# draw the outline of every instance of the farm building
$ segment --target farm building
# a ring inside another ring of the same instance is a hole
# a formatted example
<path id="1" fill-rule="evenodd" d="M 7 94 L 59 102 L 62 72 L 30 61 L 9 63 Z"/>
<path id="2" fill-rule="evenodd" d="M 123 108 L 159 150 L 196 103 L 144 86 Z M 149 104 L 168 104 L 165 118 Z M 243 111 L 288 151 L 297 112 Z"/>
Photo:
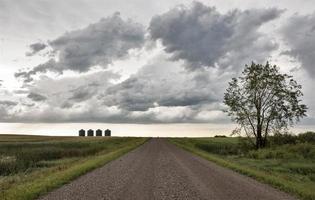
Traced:
<path id="1" fill-rule="evenodd" d="M 105 136 L 111 136 L 111 130 L 107 129 L 105 131 Z"/>
<path id="2" fill-rule="evenodd" d="M 90 128 L 87 132 L 87 136 L 94 136 L 94 131 L 91 129 Z"/>
<path id="3" fill-rule="evenodd" d="M 86 130 L 83 129 L 79 130 L 79 136 L 80 136 L 84 137 L 85 135 L 85 131 Z"/>
<path id="4" fill-rule="evenodd" d="M 96 131 L 96 136 L 102 136 L 102 130 L 98 129 Z"/>

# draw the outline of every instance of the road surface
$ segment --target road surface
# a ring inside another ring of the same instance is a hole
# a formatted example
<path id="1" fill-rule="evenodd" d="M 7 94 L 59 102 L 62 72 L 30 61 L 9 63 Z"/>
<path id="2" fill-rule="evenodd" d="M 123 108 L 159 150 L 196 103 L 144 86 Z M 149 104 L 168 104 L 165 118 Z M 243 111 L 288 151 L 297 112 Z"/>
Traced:
<path id="1" fill-rule="evenodd" d="M 43 200 L 96 200 L 119 199 L 123 200 L 130 199 L 138 200 L 169 199 L 183 199 L 192 200 L 197 199 L 226 200 L 291 200 L 296 199 L 267 185 L 263 184 L 225 168 L 216 165 L 181 149 L 170 143 L 165 139 L 152 139 L 138 148 L 114 161 L 113 161 L 102 167 L 87 174 L 41 198 Z"/>

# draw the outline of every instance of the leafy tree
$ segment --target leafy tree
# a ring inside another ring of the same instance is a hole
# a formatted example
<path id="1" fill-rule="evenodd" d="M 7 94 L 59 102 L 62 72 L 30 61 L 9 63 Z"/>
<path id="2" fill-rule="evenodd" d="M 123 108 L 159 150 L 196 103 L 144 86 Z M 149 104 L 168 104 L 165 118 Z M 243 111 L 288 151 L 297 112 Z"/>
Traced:
<path id="1" fill-rule="evenodd" d="M 277 66 L 271 66 L 267 61 L 266 65 L 256 64 L 253 62 L 250 66 L 246 65 L 241 77 L 237 78 L 233 78 L 228 87 L 224 96 L 224 103 L 228 106 L 227 113 L 236 122 L 241 126 L 234 130 L 232 134 L 241 133 L 244 131 L 247 136 L 253 145 L 258 149 L 266 146 L 267 142 L 267 138 L 270 132 L 278 132 L 286 129 L 289 125 L 291 126 L 306 115 L 307 106 L 301 103 L 301 98 L 303 94 L 301 91 L 301 86 L 287 74 L 281 74 Z"/>

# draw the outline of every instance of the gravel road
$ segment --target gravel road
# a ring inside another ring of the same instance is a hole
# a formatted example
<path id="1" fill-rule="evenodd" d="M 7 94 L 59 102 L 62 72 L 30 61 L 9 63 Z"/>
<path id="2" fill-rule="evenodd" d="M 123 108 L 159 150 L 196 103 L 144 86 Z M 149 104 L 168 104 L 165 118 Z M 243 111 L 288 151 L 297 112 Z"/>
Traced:
<path id="1" fill-rule="evenodd" d="M 165 139 L 152 139 L 138 148 L 114 161 L 113 161 L 102 167 L 87 174 L 41 198 L 43 200 L 77 200 L 81 199 L 88 200 L 121 199 L 121 200 L 132 199 L 136 200 L 171 199 L 185 199 L 189 200 L 200 199 L 223 200 L 293 200 L 294 198 L 267 185 L 266 185 L 205 160 L 181 149 L 170 143 Z"/>

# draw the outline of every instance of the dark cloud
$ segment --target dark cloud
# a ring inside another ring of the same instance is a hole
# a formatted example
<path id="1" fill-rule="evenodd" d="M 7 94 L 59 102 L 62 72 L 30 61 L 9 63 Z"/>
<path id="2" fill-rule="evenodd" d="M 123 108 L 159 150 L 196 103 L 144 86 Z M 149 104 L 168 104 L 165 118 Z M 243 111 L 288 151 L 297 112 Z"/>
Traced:
<path id="1" fill-rule="evenodd" d="M 2 100 L 1 102 L 0 100 L 0 107 L 1 105 L 4 106 L 14 106 L 18 105 L 18 102 L 6 100 Z"/>
<path id="2" fill-rule="evenodd" d="M 315 66 L 314 68 L 315 59 L 314 54 L 315 56 L 315 13 L 308 15 L 297 15 L 292 16 L 284 26 L 281 31 L 285 40 L 287 41 L 287 45 L 289 46 L 290 50 L 282 52 L 297 59 L 302 63 L 302 66 L 311 76 L 315 77 Z"/>
<path id="3" fill-rule="evenodd" d="M 46 105 L 46 106 L 50 107 L 70 109 L 76 106 L 81 106 L 81 104 L 89 104 L 95 97 L 95 95 L 104 90 L 112 85 L 111 81 L 121 77 L 117 74 L 113 73 L 109 71 L 97 71 L 99 72 L 90 73 L 72 77 L 60 77 L 56 79 L 46 76 L 41 76 L 37 79 L 31 84 L 25 86 L 25 89 L 30 93 L 34 93 L 39 94 L 47 98 L 46 101 L 41 103 L 42 106 Z M 62 110 L 59 111 L 62 112 Z"/>
<path id="4" fill-rule="evenodd" d="M 29 46 L 30 50 L 30 52 L 28 52 L 27 51 L 26 56 L 32 56 L 36 54 L 38 52 L 46 48 L 47 46 L 46 44 L 42 43 L 34 43 Z"/>
<path id="5" fill-rule="evenodd" d="M 150 108 L 159 107 L 159 106 L 170 107 L 191 106 L 198 105 L 205 103 L 211 103 L 217 101 L 216 97 L 212 96 L 210 91 L 205 92 L 201 91 L 194 87 L 195 83 L 191 80 L 187 80 L 192 84 L 191 87 L 184 88 L 185 85 L 179 85 L 183 83 L 181 82 L 177 83 L 173 81 L 157 79 L 153 77 L 146 79 L 143 77 L 132 77 L 121 83 L 109 88 L 104 96 L 105 105 L 112 106 L 117 106 L 128 111 L 146 111 Z M 173 84 L 169 84 L 171 81 Z M 155 91 L 160 91 L 160 93 Z"/>
<path id="6" fill-rule="evenodd" d="M 148 64 L 142 67 L 138 72 L 121 82 L 116 82 L 119 76 L 109 71 L 102 71 L 84 74 L 72 77 L 60 77 L 56 79 L 46 76 L 41 76 L 25 88 L 30 93 L 22 106 L 23 111 L 17 115 L 12 111 L 8 112 L 4 121 L 35 122 L 96 122 L 119 123 L 185 123 L 214 122 L 226 120 L 220 104 L 223 88 L 225 88 L 226 80 L 230 78 L 230 73 L 226 76 L 219 72 L 214 68 L 187 72 L 182 66 L 180 61 L 170 61 L 167 54 L 163 52 L 150 60 Z M 40 103 L 35 102 L 42 100 Z"/>
<path id="7" fill-rule="evenodd" d="M 119 123 L 172 123 L 229 122 L 228 118 L 223 112 L 222 98 L 229 80 L 233 77 L 237 76 L 241 68 L 252 61 L 264 62 L 278 46 L 267 34 L 262 32 L 264 25 L 279 16 L 282 11 L 275 9 L 267 9 L 235 10 L 225 13 L 220 13 L 214 8 L 195 2 L 189 7 L 179 6 L 163 14 L 153 17 L 147 30 L 151 37 L 145 37 L 145 31 L 143 26 L 129 20 L 124 20 L 117 14 L 102 20 L 85 28 L 67 33 L 46 43 L 56 57 L 28 71 L 20 71 L 14 75 L 23 78 L 29 84 L 24 84 L 24 88 L 29 95 L 15 107 L 21 107 L 22 113 L 16 114 L 15 110 L 0 110 L 7 115 L 6 121 L 35 122 L 96 122 Z M 111 72 L 112 68 L 106 69 L 113 61 L 119 61 L 131 55 L 129 50 L 143 47 L 144 43 L 152 45 L 150 50 L 144 48 L 139 51 L 141 56 L 146 56 L 141 68 L 123 70 L 121 78 L 117 73 Z M 49 72 L 62 73 L 68 70 L 79 73 L 65 73 L 57 78 L 45 73 Z M 132 75 L 125 77 L 130 71 L 134 71 Z M 160 49 L 160 41 L 164 50 Z M 33 77 L 41 72 L 40 76 Z M 100 66 L 97 70 L 94 66 Z"/>
<path id="8" fill-rule="evenodd" d="M 56 66 L 60 65 L 53 59 L 50 59 L 50 60 L 43 64 L 41 64 L 35 67 L 31 70 L 29 71 L 20 71 L 15 73 L 14 76 L 17 78 L 21 77 L 25 83 L 28 83 L 34 80 L 34 79 L 31 77 L 37 73 L 43 73 L 49 71 L 51 71 L 61 73 L 62 71 L 61 69 Z"/>
<path id="9" fill-rule="evenodd" d="M 68 101 L 67 101 L 63 103 L 60 107 L 64 109 L 68 109 L 73 107 L 73 103 L 71 103 Z"/>
<path id="10" fill-rule="evenodd" d="M 138 48 L 142 46 L 144 42 L 144 30 L 143 26 L 130 20 L 123 20 L 118 13 L 116 13 L 110 17 L 101 19 L 98 23 L 92 24 L 82 29 L 69 32 L 54 40 L 49 41 L 49 45 L 53 50 L 53 52 L 57 55 L 58 61 L 52 59 L 45 63 L 39 65 L 28 71 L 21 71 L 15 74 L 16 77 L 23 77 L 28 82 L 32 81 L 32 75 L 37 73 L 50 71 L 62 73 L 65 70 L 69 70 L 79 72 L 87 72 L 91 67 L 100 66 L 106 68 L 108 64 L 111 64 L 113 60 L 122 59 L 126 58 L 130 49 Z"/>
<path id="11" fill-rule="evenodd" d="M 24 82 L 27 83 L 33 81 L 33 78 L 31 77 L 32 73 L 29 73 L 25 71 L 21 70 L 22 71 L 19 71 L 15 73 L 14 74 L 15 77 L 17 78 L 22 77 Z"/>
<path id="12" fill-rule="evenodd" d="M 107 89 L 101 97 L 103 100 L 105 105 L 110 106 L 116 106 L 127 111 L 146 111 L 151 108 L 158 107 L 170 107 L 193 106 L 212 103 L 218 101 L 218 97 L 210 84 L 209 79 L 206 82 L 196 81 L 195 77 L 201 72 L 185 73 L 178 64 L 165 61 L 160 57 L 156 58 L 156 63 L 144 66 L 140 71 L 126 80 Z"/>
<path id="13" fill-rule="evenodd" d="M 177 7 L 169 11 L 164 14 L 153 17 L 150 24 L 149 29 L 152 39 L 156 40 L 160 40 L 165 47 L 165 51 L 172 54 L 172 58 L 176 60 L 181 59 L 187 61 L 188 67 L 191 69 L 199 68 L 201 66 L 213 66 L 218 65 L 225 67 L 232 65 L 236 66 L 239 64 L 242 66 L 252 60 L 263 60 L 274 50 L 279 46 L 257 30 L 262 26 L 262 25 L 278 17 L 282 11 L 275 9 L 258 9 L 242 11 L 238 10 L 234 10 L 224 14 L 219 13 L 215 7 L 209 7 L 195 1 L 190 8 L 182 6 Z"/>
<path id="14" fill-rule="evenodd" d="M 153 107 L 154 100 L 154 96 L 150 96 L 144 93 L 148 88 L 147 89 L 145 82 L 148 80 L 145 80 L 137 78 L 128 78 L 128 79 L 117 85 L 111 87 L 107 89 L 105 93 L 101 98 L 104 98 L 105 105 L 110 106 L 117 106 L 121 108 L 125 109 L 129 111 L 144 111 L 151 107 Z"/>
<path id="15" fill-rule="evenodd" d="M 94 95 L 89 91 L 83 90 L 80 88 L 76 90 L 75 91 L 71 97 L 68 99 L 70 100 L 78 102 L 91 98 Z"/>
<path id="16" fill-rule="evenodd" d="M 37 102 L 44 101 L 48 98 L 40 94 L 31 92 L 31 93 L 28 94 L 27 97 L 32 100 Z"/>

